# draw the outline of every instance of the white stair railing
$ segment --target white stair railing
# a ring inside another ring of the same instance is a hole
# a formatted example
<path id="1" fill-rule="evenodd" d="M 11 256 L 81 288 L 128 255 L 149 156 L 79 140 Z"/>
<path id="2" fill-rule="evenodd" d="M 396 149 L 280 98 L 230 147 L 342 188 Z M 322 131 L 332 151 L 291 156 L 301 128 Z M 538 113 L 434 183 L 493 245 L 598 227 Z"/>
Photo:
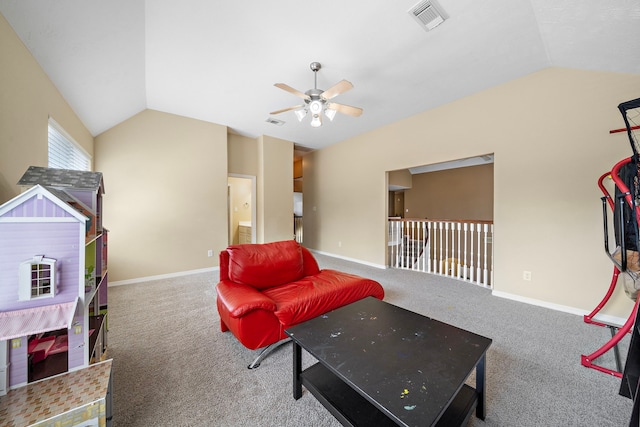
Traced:
<path id="1" fill-rule="evenodd" d="M 489 221 L 462 221 L 389 218 L 388 225 L 388 259 L 389 267 L 414 270 L 451 277 L 491 288 L 493 282 L 493 223 Z"/>

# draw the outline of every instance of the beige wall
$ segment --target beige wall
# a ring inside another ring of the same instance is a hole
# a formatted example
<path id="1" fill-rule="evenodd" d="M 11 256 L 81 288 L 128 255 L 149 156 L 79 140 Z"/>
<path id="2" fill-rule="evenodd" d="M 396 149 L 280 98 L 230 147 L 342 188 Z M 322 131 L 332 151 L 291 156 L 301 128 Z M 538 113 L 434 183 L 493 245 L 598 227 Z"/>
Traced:
<path id="1" fill-rule="evenodd" d="M 230 173 L 254 176 L 258 176 L 258 140 L 229 132 L 228 136 L 228 172 Z"/>
<path id="2" fill-rule="evenodd" d="M 413 179 L 412 175 L 410 171 L 406 169 L 402 170 L 396 171 L 390 171 L 388 177 L 388 182 L 389 186 L 397 186 L 407 188 L 411 188 Z"/>
<path id="3" fill-rule="evenodd" d="M 209 268 L 218 265 L 218 252 L 227 247 L 227 127 L 151 110 L 145 110 L 95 138 L 96 168 L 104 173 L 105 185 L 104 208 L 104 224 L 109 230 L 109 266 L 110 282 Z M 207 257 L 207 250 L 213 250 L 214 257 Z"/>
<path id="4" fill-rule="evenodd" d="M 48 120 L 50 115 L 59 124 L 93 157 L 93 137 L 72 110 L 17 36 L 4 17 L 0 15 L 0 204 L 16 196 L 21 190 L 16 184 L 29 165 L 46 167 L 48 163 Z"/>
<path id="5" fill-rule="evenodd" d="M 307 247 L 353 259 L 384 266 L 386 227 L 386 214 L 388 199 L 386 171 L 400 168 L 387 167 L 384 159 L 391 158 L 383 147 L 365 137 L 348 140 L 305 155 L 303 159 L 304 179 L 303 203 L 304 209 L 304 243 Z M 396 137 L 392 132 L 386 141 L 395 141 Z"/>
<path id="6" fill-rule="evenodd" d="M 482 165 L 460 168 L 424 173 L 413 175 L 413 185 L 411 189 L 404 191 L 405 218 L 424 218 L 446 220 L 493 220 L 493 164 Z"/>
<path id="7" fill-rule="evenodd" d="M 260 136 L 258 140 L 258 166 L 259 170 L 257 182 L 258 191 L 257 198 L 258 209 L 257 218 L 258 225 L 257 232 L 257 243 L 263 243 L 284 240 L 290 240 L 294 238 L 293 223 L 293 142 L 267 136 Z"/>
<path id="8" fill-rule="evenodd" d="M 379 265 L 385 264 L 386 171 L 494 153 L 495 290 L 499 293 L 590 311 L 603 296 L 610 281 L 612 265 L 602 250 L 602 223 L 597 178 L 621 159 L 631 154 L 625 134 L 609 135 L 608 130 L 623 126 L 617 104 L 639 96 L 640 76 L 553 68 L 547 69 L 378 129 L 305 156 L 305 244 L 314 249 Z M 632 302 L 618 291 L 606 313 L 627 318 Z M 532 281 L 523 281 L 523 270 L 532 271 Z"/>

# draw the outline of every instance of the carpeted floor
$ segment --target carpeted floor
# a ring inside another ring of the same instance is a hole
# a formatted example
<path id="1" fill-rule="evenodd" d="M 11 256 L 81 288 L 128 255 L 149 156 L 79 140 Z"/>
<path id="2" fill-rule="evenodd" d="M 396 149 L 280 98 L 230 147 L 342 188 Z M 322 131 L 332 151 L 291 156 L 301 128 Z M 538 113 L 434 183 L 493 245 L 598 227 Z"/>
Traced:
<path id="1" fill-rule="evenodd" d="M 216 272 L 109 288 L 109 357 L 113 357 L 114 427 L 137 426 L 338 426 L 337 421 L 305 390 L 302 398 L 296 402 L 292 397 L 292 353 L 290 343 L 272 353 L 255 371 L 246 368 L 257 352 L 244 348 L 230 333 L 221 333 L 215 303 Z M 386 290 L 385 301 L 494 339 L 487 355 L 487 417 L 485 423 L 472 416 L 469 426 L 627 426 L 633 402 L 618 395 L 620 379 L 580 366 L 580 355 L 592 352 L 611 337 L 607 329 L 584 324 L 581 317 L 492 296 L 489 290 L 456 280 L 408 271 L 377 269 L 317 254 L 320 267 L 343 270 L 378 280 Z M 606 355 L 600 363 L 614 367 L 613 356 Z M 303 355 L 303 365 L 315 362 L 307 355 Z"/>

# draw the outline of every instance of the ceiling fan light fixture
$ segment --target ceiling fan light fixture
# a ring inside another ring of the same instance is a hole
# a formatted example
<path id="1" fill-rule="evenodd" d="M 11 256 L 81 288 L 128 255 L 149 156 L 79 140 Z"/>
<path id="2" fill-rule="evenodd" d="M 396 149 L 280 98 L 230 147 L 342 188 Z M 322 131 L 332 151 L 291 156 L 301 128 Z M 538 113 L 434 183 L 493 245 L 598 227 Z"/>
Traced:
<path id="1" fill-rule="evenodd" d="M 313 114 L 312 117 L 311 123 L 310 123 L 312 127 L 320 127 L 322 124 L 321 118 L 320 114 Z"/>
<path id="2" fill-rule="evenodd" d="M 307 114 L 307 109 L 305 108 L 303 109 L 295 110 L 294 112 L 299 121 L 301 122 Z"/>
<path id="3" fill-rule="evenodd" d="M 318 100 L 314 100 L 309 103 L 309 110 L 310 110 L 312 114 L 317 115 L 321 113 L 322 109 L 322 102 Z"/>
<path id="4" fill-rule="evenodd" d="M 324 113 L 327 118 L 331 121 L 333 120 L 337 112 L 336 110 L 328 108 L 325 108 Z"/>

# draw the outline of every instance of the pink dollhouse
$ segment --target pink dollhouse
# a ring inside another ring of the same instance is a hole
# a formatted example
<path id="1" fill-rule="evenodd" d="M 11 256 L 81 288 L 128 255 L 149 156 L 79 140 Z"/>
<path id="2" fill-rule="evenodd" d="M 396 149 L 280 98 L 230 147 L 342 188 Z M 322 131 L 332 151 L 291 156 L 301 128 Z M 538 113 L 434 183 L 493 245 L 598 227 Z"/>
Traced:
<path id="1" fill-rule="evenodd" d="M 0 395 L 34 381 L 64 372 L 77 370 L 104 359 L 107 345 L 107 249 L 107 234 L 101 219 L 103 186 L 102 173 L 44 168 L 31 166 L 25 173 L 19 182 L 26 190 L 0 207 Z"/>

